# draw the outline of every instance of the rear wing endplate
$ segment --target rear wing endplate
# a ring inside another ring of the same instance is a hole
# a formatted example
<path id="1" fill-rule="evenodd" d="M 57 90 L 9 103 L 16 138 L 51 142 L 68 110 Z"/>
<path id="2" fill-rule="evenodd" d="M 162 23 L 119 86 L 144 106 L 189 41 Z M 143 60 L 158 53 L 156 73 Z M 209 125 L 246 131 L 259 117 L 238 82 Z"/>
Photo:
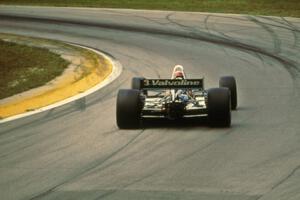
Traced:
<path id="1" fill-rule="evenodd" d="M 148 90 L 151 89 L 203 89 L 204 85 L 203 77 L 202 79 L 185 79 L 181 80 L 177 79 L 147 79 L 141 80 L 141 88 L 144 89 Z"/>

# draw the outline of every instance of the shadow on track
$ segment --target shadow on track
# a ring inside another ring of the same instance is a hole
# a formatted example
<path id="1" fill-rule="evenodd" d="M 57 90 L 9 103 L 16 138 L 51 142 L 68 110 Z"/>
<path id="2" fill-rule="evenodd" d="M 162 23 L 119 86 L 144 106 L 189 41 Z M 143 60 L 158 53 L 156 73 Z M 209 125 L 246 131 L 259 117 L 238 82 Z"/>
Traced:
<path id="1" fill-rule="evenodd" d="M 200 117 L 196 118 L 186 118 L 174 120 L 164 119 L 166 118 L 156 119 L 158 118 L 144 119 L 142 121 L 141 128 L 179 128 L 202 127 L 209 127 L 209 125 L 208 121 L 206 117 Z"/>

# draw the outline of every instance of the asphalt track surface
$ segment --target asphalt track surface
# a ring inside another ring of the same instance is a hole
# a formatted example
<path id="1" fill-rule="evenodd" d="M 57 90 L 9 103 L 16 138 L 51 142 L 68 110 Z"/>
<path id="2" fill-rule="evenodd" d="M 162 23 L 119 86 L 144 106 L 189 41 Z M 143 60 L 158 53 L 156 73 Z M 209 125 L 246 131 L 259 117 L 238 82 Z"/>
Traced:
<path id="1" fill-rule="evenodd" d="M 122 75 L 107 87 L 85 98 L 61 107 L 37 115 L 0 125 L 0 199 L 86 199 L 148 199 L 247 200 L 300 200 L 300 102 L 299 98 L 300 52 L 300 19 L 217 14 L 95 9 L 0 7 L 0 32 L 12 33 L 53 39 L 80 44 L 105 51 L 121 62 L 124 68 Z M 115 105 L 117 89 L 129 87 L 131 76 L 144 76 L 150 78 L 169 78 L 172 68 L 176 64 L 182 64 L 191 78 L 205 77 L 206 88 L 217 86 L 219 76 L 232 74 L 237 78 L 239 105 L 238 110 L 232 113 L 232 128 L 210 128 L 205 124 L 205 120 L 172 123 L 155 121 L 147 122 L 141 130 L 118 130 L 115 120 Z"/>

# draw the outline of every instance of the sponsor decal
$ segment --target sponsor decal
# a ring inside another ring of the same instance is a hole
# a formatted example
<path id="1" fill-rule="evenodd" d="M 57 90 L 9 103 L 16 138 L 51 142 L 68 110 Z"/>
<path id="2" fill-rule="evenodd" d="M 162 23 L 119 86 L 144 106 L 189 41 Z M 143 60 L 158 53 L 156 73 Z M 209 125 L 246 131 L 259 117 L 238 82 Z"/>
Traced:
<path id="1" fill-rule="evenodd" d="M 203 83 L 203 80 L 201 79 L 186 79 L 182 80 L 166 79 L 145 79 L 143 82 L 144 89 L 145 88 L 182 88 L 180 87 L 187 88 L 198 87 L 202 87 Z"/>

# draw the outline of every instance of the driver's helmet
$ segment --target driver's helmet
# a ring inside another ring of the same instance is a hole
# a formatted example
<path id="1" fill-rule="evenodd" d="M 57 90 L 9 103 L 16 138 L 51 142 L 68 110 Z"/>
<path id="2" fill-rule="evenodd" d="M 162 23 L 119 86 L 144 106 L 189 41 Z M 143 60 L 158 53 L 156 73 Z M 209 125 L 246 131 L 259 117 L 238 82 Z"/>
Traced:
<path id="1" fill-rule="evenodd" d="M 172 79 L 184 79 L 186 78 L 185 75 L 183 66 L 180 65 L 176 65 L 173 70 L 172 77 Z"/>
<path id="2" fill-rule="evenodd" d="M 179 71 L 176 71 L 174 74 L 174 78 L 177 79 L 184 79 L 184 75 L 183 72 Z"/>

